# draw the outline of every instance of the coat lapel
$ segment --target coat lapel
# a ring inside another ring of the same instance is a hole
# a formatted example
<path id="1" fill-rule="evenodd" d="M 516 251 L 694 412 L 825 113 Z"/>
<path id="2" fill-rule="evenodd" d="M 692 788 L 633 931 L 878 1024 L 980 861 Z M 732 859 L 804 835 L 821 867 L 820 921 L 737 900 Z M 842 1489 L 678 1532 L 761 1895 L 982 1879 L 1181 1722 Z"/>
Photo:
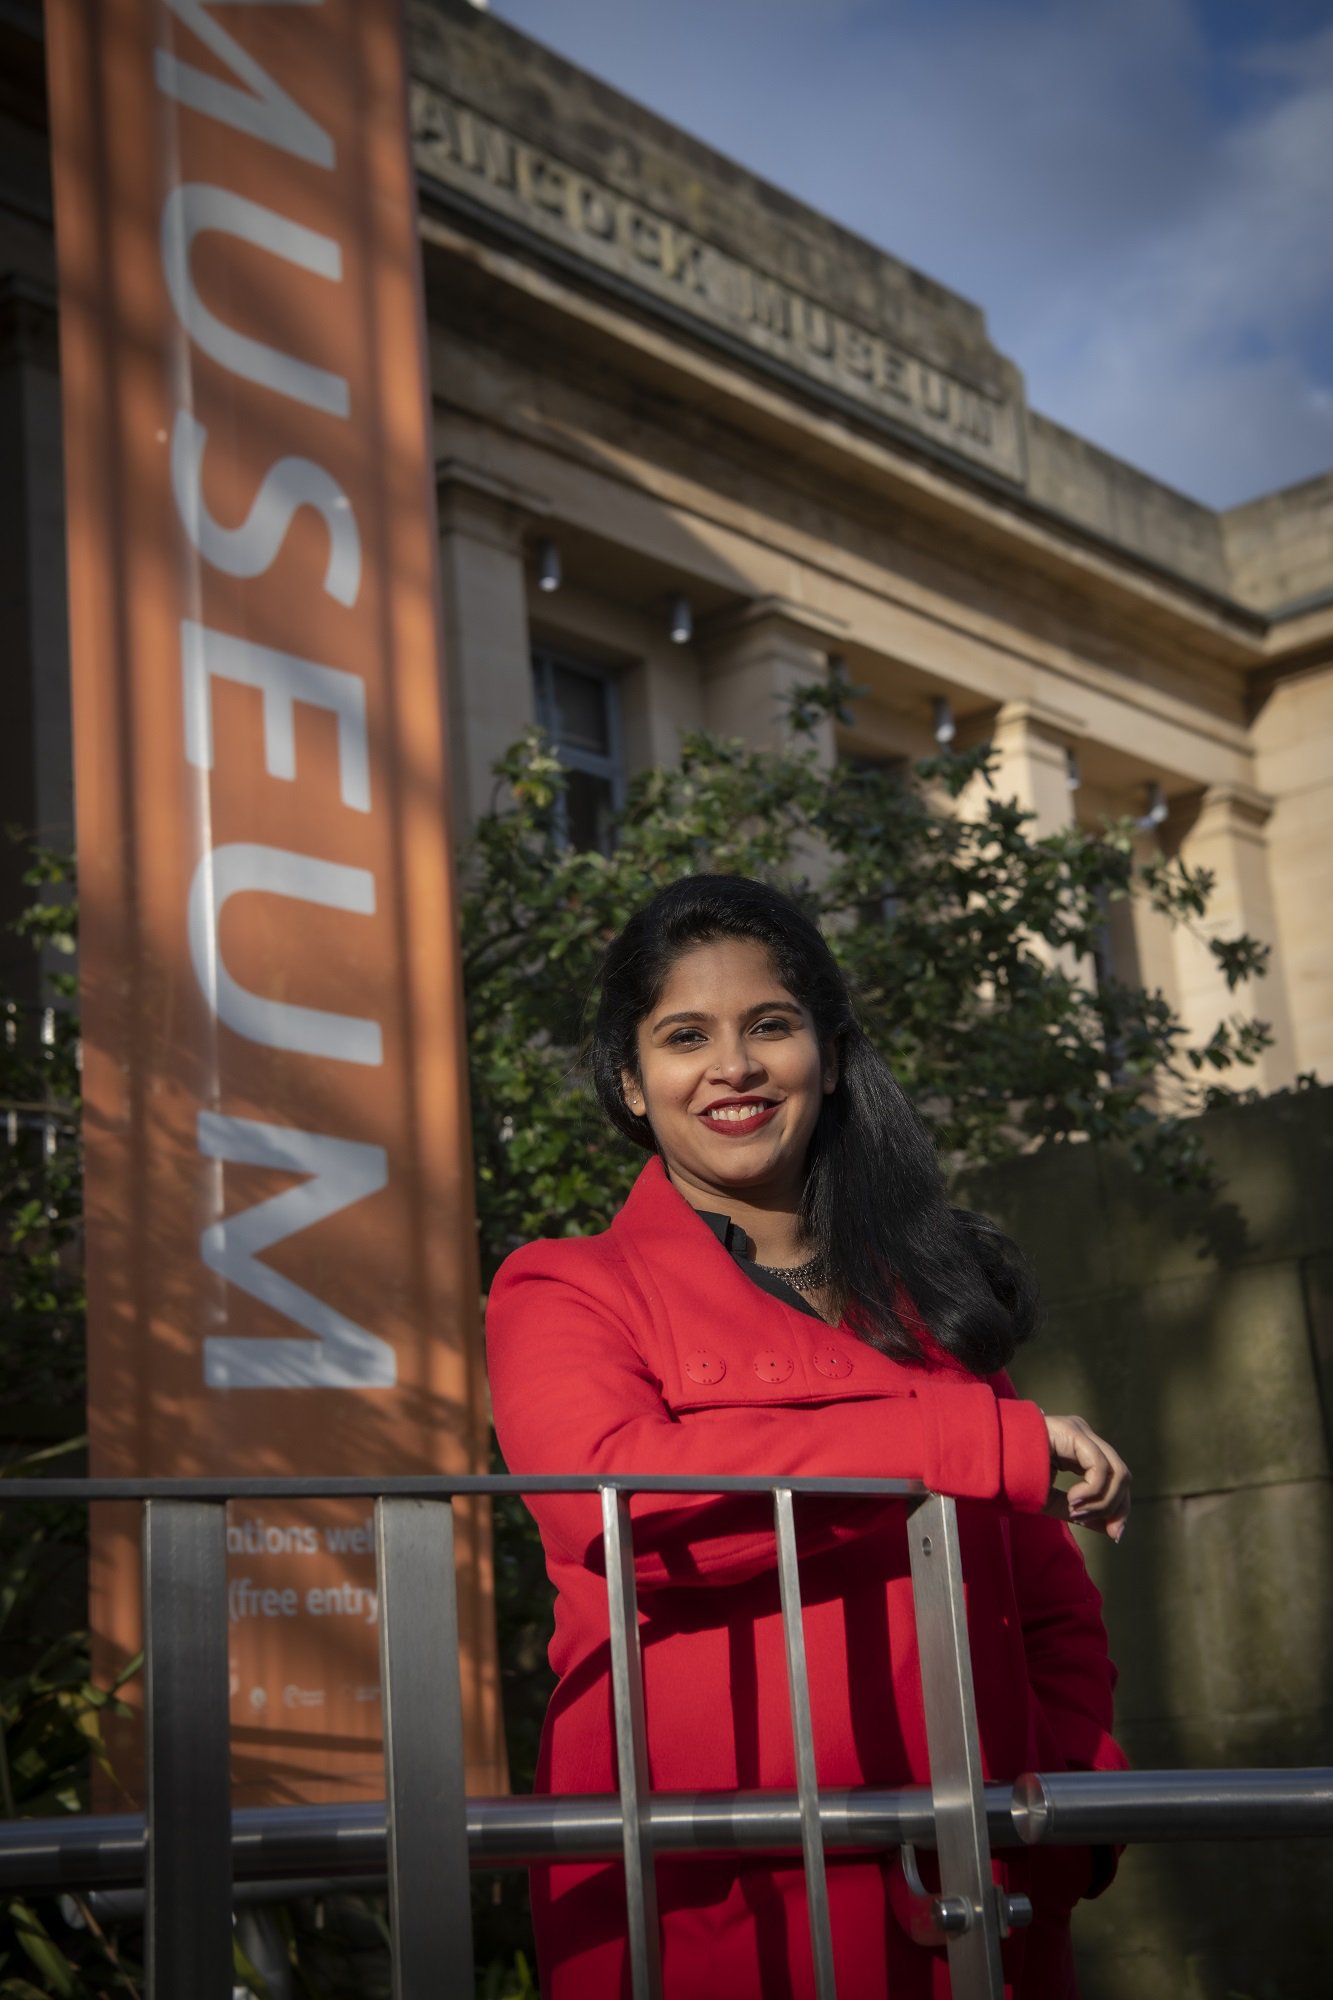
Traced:
<path id="1" fill-rule="evenodd" d="M 671 1184 L 661 1160 L 655 1156 L 646 1163 L 611 1227 L 616 1246 L 629 1262 L 654 1318 L 676 1342 L 701 1337 L 709 1327 L 752 1323 L 762 1314 L 773 1327 L 773 1312 L 783 1315 L 783 1324 L 820 1332 L 820 1324 L 751 1283 L 722 1244 Z"/>
<path id="2" fill-rule="evenodd" d="M 659 1158 L 647 1163 L 611 1229 L 611 1237 L 639 1291 L 652 1336 L 644 1355 L 660 1378 L 667 1401 L 678 1411 L 746 1403 L 787 1404 L 912 1393 L 915 1383 L 901 1364 L 865 1344 L 846 1326 L 831 1328 L 757 1287 L 744 1275 L 719 1240 L 671 1184 Z M 850 1371 L 825 1365 L 832 1351 L 853 1362 Z M 771 1363 L 776 1353 L 779 1371 L 789 1361 L 788 1371 L 774 1374 Z M 713 1373 L 719 1358 L 725 1363 L 720 1374 Z"/>

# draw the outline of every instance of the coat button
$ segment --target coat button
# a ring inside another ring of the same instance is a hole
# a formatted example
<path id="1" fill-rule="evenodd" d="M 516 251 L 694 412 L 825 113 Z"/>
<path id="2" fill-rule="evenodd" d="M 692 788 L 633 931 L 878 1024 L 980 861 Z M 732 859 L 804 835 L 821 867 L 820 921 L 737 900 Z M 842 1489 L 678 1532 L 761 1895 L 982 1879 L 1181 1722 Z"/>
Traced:
<path id="1" fill-rule="evenodd" d="M 789 1355 L 774 1350 L 765 1350 L 755 1355 L 753 1363 L 754 1372 L 760 1380 L 769 1383 L 779 1383 L 788 1379 L 793 1372 L 794 1362 Z"/>
<path id="2" fill-rule="evenodd" d="M 696 1384 L 714 1384 L 722 1380 L 726 1372 L 726 1362 L 719 1356 L 711 1352 L 702 1350 L 689 1354 L 684 1360 L 684 1370 L 689 1379 Z"/>
<path id="3" fill-rule="evenodd" d="M 852 1372 L 853 1364 L 850 1358 L 835 1346 L 826 1346 L 815 1350 L 812 1357 L 814 1367 L 822 1375 L 829 1378 L 843 1378 Z"/>

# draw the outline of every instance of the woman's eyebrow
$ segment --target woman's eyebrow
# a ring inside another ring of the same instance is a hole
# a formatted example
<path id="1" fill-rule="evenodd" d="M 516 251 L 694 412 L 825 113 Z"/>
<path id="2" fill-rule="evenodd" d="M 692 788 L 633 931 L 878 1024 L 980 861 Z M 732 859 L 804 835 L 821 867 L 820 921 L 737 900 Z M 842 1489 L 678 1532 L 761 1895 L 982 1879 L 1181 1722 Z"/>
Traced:
<path id="1" fill-rule="evenodd" d="M 749 1018 L 774 1012 L 783 1012 L 801 1019 L 803 1011 L 799 1005 L 789 1000 L 774 999 L 755 1004 L 744 1010 L 744 1017 Z M 650 1032 L 656 1032 L 663 1027 L 684 1023 L 701 1023 L 710 1021 L 715 1017 L 701 1010 L 681 1010 L 661 1017 L 653 1023 Z"/>

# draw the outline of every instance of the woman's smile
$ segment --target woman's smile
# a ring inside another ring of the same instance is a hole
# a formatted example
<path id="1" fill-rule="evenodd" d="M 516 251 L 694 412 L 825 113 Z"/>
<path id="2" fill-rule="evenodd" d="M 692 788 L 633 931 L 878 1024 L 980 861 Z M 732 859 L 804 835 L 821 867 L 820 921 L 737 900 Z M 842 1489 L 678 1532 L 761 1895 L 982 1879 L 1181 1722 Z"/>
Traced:
<path id="1" fill-rule="evenodd" d="M 724 1101 L 711 1105 L 697 1115 L 709 1128 L 729 1138 L 744 1136 L 759 1130 L 775 1116 L 778 1106 L 770 1100 L 762 1098 L 745 1098 Z"/>
<path id="2" fill-rule="evenodd" d="M 784 986 L 764 948 L 751 940 L 722 939 L 687 950 L 676 961 L 651 1013 L 639 1024 L 637 1074 L 624 1073 L 626 1103 L 647 1120 L 675 1184 L 695 1206 L 721 1205 L 738 1197 L 797 1208 L 808 1152 L 823 1099 L 837 1084 L 836 1058 L 821 1051 L 811 1015 Z"/>

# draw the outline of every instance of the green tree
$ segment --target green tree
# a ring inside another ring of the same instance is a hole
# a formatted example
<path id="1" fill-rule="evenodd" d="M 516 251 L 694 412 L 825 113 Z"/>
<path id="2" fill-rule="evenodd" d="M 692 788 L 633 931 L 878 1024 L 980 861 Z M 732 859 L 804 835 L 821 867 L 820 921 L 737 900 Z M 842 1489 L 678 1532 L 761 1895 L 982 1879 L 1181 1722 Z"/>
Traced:
<path id="1" fill-rule="evenodd" d="M 564 774 L 540 732 L 529 732 L 497 766 L 506 801 L 481 822 L 466 862 L 463 931 L 481 1240 L 487 1277 L 511 1247 L 538 1234 L 580 1234 L 607 1226 L 641 1160 L 606 1128 L 578 1071 L 584 1006 L 604 943 L 655 889 L 689 871 L 737 871 L 782 885 L 820 920 L 853 985 L 864 1027 L 930 1120 L 948 1168 L 957 1171 L 1039 1145 L 1119 1139 L 1140 1165 L 1178 1182 L 1208 1183 L 1208 1167 L 1188 1118 L 1231 1090 L 1228 1075 L 1251 1064 L 1270 1039 L 1264 1023 L 1235 1014 L 1197 1044 L 1161 994 L 1082 974 L 1102 932 L 1108 902 L 1143 897 L 1173 922 L 1196 926 L 1206 910 L 1212 877 L 1166 858 L 1136 864 L 1130 822 L 1037 837 L 1029 814 L 994 794 L 988 749 L 924 759 L 905 776 L 819 760 L 814 732 L 840 691 L 809 687 L 792 702 L 789 748 L 772 752 L 697 734 L 685 741 L 679 767 L 646 771 L 632 783 L 611 854 L 575 851 L 562 844 L 557 807 Z M 1266 948 L 1247 937 L 1206 939 L 1232 990 L 1264 969 Z"/>
<path id="2" fill-rule="evenodd" d="M 0 998 L 0 1111 L 6 1142 L 0 1151 L 0 1238 L 7 1253 L 0 1263 L 0 1299 L 6 1338 L 0 1349 L 0 1410 L 31 1405 L 69 1407 L 75 1431 L 82 1429 L 84 1296 L 82 1254 L 81 1092 L 75 973 L 57 969 L 77 948 L 72 859 L 53 850 L 34 847 L 23 879 L 32 899 L 12 928 L 42 952 L 45 961 L 44 1004 L 31 1008 Z"/>

